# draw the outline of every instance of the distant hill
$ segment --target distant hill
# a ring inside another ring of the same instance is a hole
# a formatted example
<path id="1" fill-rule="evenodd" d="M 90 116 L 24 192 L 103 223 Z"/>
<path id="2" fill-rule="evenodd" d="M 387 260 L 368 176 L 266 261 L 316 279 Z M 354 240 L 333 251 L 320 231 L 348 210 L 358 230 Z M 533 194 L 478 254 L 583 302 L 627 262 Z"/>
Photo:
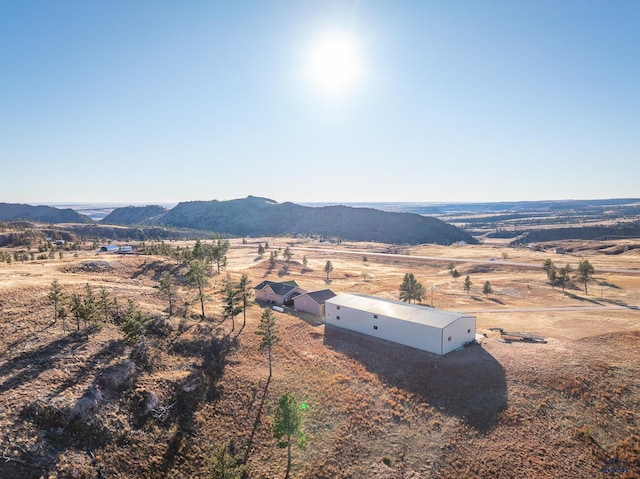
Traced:
<path id="1" fill-rule="evenodd" d="M 522 244 L 563 240 L 571 239 L 588 240 L 606 240 L 632 238 L 636 238 L 640 237 L 640 223 L 636 222 L 611 226 L 591 226 L 552 228 L 531 231 L 527 232 L 511 243 L 512 246 L 517 246 Z"/>
<path id="2" fill-rule="evenodd" d="M 0 203 L 0 221 L 29 220 L 44 223 L 94 223 L 89 217 L 80 214 L 69 208 L 61 209 L 43 205 L 35 206 L 24 204 Z"/>
<path id="3" fill-rule="evenodd" d="M 146 206 L 132 206 L 117 208 L 101 220 L 101 223 L 107 224 L 124 225 L 135 225 L 148 224 L 164 215 L 167 211 L 167 209 L 161 206 L 155 205 L 150 205 Z"/>
<path id="4" fill-rule="evenodd" d="M 158 209 L 143 210 L 132 207 L 115 210 L 100 223 L 106 223 L 114 218 L 119 219 L 118 224 L 130 224 L 162 225 L 178 228 L 187 228 L 238 236 L 269 236 L 291 234 L 313 234 L 357 241 L 372 241 L 401 244 L 416 244 L 427 243 L 450 244 L 458 241 L 477 242 L 472 236 L 458 228 L 437 219 L 412 213 L 386 212 L 370 208 L 359 208 L 340 206 L 308 207 L 288 202 L 280 204 L 269 199 L 250 196 L 246 198 L 227 201 L 200 201 L 184 202 L 158 216 Z"/>

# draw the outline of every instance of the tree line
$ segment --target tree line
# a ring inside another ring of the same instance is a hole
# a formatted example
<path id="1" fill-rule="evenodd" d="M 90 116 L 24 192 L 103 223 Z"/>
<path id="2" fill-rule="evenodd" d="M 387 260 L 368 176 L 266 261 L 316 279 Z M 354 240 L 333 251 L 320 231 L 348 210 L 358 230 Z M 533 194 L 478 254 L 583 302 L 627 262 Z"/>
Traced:
<path id="1" fill-rule="evenodd" d="M 565 292 L 565 287 L 572 279 L 572 268 L 568 263 L 564 266 L 559 268 L 554 264 L 552 260 L 548 258 L 544 262 L 542 268 L 545 272 L 549 281 L 553 286 L 558 285 L 562 287 L 562 291 Z M 592 280 L 595 270 L 588 260 L 584 259 L 580 261 L 573 279 L 583 282 L 585 294 L 588 294 L 588 283 Z"/>

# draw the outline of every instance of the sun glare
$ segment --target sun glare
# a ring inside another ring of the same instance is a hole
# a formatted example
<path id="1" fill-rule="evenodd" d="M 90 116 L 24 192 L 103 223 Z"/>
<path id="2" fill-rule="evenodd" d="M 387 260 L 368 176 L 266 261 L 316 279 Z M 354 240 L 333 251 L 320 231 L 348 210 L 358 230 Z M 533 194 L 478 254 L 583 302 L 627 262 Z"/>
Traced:
<path id="1" fill-rule="evenodd" d="M 310 49 L 307 70 L 307 76 L 313 87 L 323 95 L 332 96 L 341 96 L 354 89 L 361 81 L 363 72 L 362 55 L 359 43 L 353 35 L 345 32 L 331 32 L 318 37 Z"/>

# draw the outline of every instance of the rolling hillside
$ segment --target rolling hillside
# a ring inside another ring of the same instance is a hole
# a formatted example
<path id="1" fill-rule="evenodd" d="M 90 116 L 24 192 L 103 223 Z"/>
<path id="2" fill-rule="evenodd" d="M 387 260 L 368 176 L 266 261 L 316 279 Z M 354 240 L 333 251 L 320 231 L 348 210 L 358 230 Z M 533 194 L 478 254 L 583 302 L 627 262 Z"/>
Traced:
<path id="1" fill-rule="evenodd" d="M 117 219 L 119 224 L 153 224 L 181 228 L 189 228 L 238 236 L 269 236 L 291 234 L 314 234 L 358 241 L 372 241 L 401 244 L 417 244 L 426 243 L 449 244 L 459 241 L 477 243 L 473 237 L 456 227 L 437 219 L 410 213 L 400 213 L 386 212 L 370 208 L 357 208 L 341 206 L 307 207 L 288 202 L 281 204 L 268 199 L 250 196 L 246 198 L 227 201 L 202 201 L 184 202 L 158 216 L 158 207 L 148 209 L 129 207 L 122 211 L 118 209 L 104 219 L 103 224 Z"/>
<path id="2" fill-rule="evenodd" d="M 88 217 L 80 214 L 69 208 L 61 209 L 43 205 L 35 206 L 24 204 L 0 203 L 0 221 L 28 220 L 45 223 L 92 223 L 93 221 Z"/>

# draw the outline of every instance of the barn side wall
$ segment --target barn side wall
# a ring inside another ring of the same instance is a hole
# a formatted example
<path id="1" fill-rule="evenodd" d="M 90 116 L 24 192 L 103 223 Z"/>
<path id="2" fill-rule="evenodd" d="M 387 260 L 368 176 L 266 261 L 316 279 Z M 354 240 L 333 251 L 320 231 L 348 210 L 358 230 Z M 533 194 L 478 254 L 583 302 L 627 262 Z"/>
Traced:
<path id="1" fill-rule="evenodd" d="M 325 324 L 365 334 L 437 354 L 442 354 L 442 329 L 378 314 L 375 318 L 373 313 L 340 305 L 340 306 L 327 302 L 325 306 Z"/>
<path id="2" fill-rule="evenodd" d="M 476 329 L 476 318 L 472 316 L 463 316 L 447 326 L 443 330 L 443 350 L 442 354 L 445 354 L 461 347 L 467 342 L 475 339 Z M 452 339 L 449 341 L 449 336 Z"/>

